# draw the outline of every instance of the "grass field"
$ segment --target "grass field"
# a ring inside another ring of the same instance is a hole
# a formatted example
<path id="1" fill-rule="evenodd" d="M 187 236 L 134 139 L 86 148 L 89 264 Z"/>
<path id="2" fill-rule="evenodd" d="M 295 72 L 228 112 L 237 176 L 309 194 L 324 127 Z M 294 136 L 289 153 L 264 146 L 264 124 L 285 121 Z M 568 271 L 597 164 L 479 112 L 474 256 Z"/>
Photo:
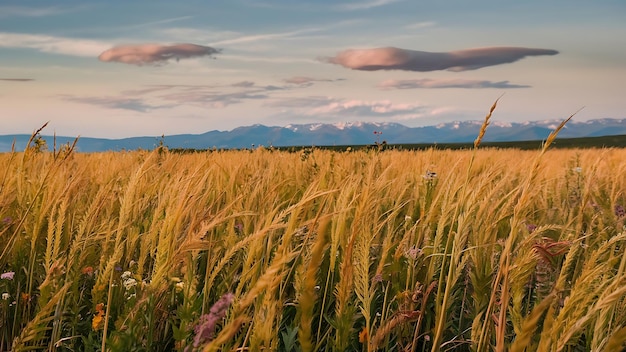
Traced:
<path id="1" fill-rule="evenodd" d="M 624 206 L 626 201 L 626 149 L 578 149 L 529 151 L 496 149 L 399 151 L 362 150 L 346 152 L 312 149 L 291 153 L 264 149 L 180 154 L 165 150 L 83 154 L 72 153 L 70 146 L 51 153 L 36 145 L 23 152 L 0 154 L 0 338 L 0 350 L 93 351 L 465 351 L 619 351 L 626 340 L 626 239 Z"/>

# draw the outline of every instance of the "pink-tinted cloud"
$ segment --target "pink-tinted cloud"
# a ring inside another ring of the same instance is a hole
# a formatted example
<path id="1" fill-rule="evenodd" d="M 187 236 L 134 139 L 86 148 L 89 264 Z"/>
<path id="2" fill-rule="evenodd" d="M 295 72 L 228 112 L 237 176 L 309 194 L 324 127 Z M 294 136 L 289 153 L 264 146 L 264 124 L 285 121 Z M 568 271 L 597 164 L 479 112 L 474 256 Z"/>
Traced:
<path id="1" fill-rule="evenodd" d="M 379 88 L 387 90 L 394 89 L 413 89 L 422 88 L 431 89 L 454 88 L 474 89 L 487 88 L 507 89 L 516 88 L 528 88 L 528 85 L 522 85 L 512 84 L 507 81 L 501 81 L 495 82 L 484 80 L 452 79 L 445 80 L 425 79 L 412 79 L 408 80 L 388 80 L 381 82 L 378 86 Z"/>
<path id="2" fill-rule="evenodd" d="M 109 62 L 117 62 L 138 65 L 154 65 L 163 64 L 172 59 L 178 60 L 187 58 L 207 56 L 211 56 L 220 53 L 220 50 L 210 47 L 186 43 L 181 44 L 167 45 L 151 44 L 129 45 L 116 46 L 101 53 L 98 57 L 100 61 Z"/>
<path id="3" fill-rule="evenodd" d="M 351 49 L 340 52 L 336 56 L 320 59 L 323 61 L 343 66 L 350 69 L 370 71 L 383 70 L 399 70 L 423 72 L 440 70 L 457 71 L 475 70 L 480 68 L 514 62 L 528 56 L 553 55 L 559 54 L 557 50 L 514 47 L 494 47 L 478 48 L 447 52 L 433 52 L 419 51 L 389 47 L 384 48 L 362 49 Z"/>

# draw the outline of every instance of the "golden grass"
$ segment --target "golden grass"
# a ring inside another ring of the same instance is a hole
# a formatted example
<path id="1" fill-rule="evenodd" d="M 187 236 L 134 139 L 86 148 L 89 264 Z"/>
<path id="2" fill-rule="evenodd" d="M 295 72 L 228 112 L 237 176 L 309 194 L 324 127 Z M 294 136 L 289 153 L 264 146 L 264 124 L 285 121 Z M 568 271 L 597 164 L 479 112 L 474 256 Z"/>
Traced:
<path id="1" fill-rule="evenodd" d="M 383 350 L 572 350 L 576 348 L 603 350 L 622 345 L 626 314 L 626 236 L 623 219 L 615 213 L 616 205 L 626 206 L 626 150 L 617 149 L 589 150 L 547 150 L 541 152 L 488 149 L 461 150 L 334 152 L 314 149 L 305 156 L 265 149 L 184 154 L 145 151 L 64 155 L 38 151 L 0 154 L 0 163 L 6 166 L 0 177 L 0 271 L 15 277 L 0 280 L 0 290 L 11 298 L 0 301 L 0 348 L 64 350 L 103 349 L 114 351 L 142 350 L 193 350 L 194 327 L 226 292 L 235 295 L 226 317 L 215 322 L 215 336 L 195 350 L 300 350 L 304 351 Z"/>

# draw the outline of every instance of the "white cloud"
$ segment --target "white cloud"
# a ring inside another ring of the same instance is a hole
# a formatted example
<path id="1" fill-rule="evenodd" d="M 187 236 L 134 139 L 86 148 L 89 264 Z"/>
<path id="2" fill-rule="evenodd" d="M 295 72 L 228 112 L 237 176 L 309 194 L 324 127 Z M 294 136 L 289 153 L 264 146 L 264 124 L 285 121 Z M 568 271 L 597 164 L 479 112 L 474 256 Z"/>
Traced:
<path id="1" fill-rule="evenodd" d="M 52 15 L 56 15 L 68 11 L 57 7 L 37 7 L 15 6 L 0 6 L 0 18 L 17 17 L 43 17 Z"/>
<path id="2" fill-rule="evenodd" d="M 103 51 L 112 46 L 112 43 L 101 41 L 85 39 L 59 37 L 46 35 L 15 33 L 0 32 L 0 48 L 25 48 L 37 50 L 41 52 L 48 53 L 84 57 L 96 57 Z"/>
<path id="3" fill-rule="evenodd" d="M 339 10 L 345 11 L 362 10 L 366 10 L 371 8 L 378 7 L 402 1 L 404 0 L 371 0 L 369 1 L 352 2 L 345 4 L 337 5 L 335 8 Z"/>
<path id="4" fill-rule="evenodd" d="M 405 26 L 406 29 L 420 29 L 435 26 L 436 24 L 436 22 L 432 21 L 426 21 L 422 22 L 419 22 L 411 24 Z"/>

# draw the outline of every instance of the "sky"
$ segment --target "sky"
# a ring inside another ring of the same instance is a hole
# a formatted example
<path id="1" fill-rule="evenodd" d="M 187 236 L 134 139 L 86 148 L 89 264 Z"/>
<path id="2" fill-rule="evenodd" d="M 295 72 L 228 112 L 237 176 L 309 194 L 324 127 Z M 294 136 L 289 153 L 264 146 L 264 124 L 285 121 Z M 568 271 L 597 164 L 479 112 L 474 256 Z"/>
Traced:
<path id="1" fill-rule="evenodd" d="M 502 96 L 491 120 L 504 123 L 565 118 L 584 107 L 573 119 L 626 118 L 626 0 L 530 0 L 522 1 L 452 0 L 430 1 L 404 0 L 264 0 L 164 1 L 154 0 L 64 1 L 0 0 L 0 134 L 30 133 L 49 121 L 44 134 L 109 138 L 203 133 L 212 130 L 227 130 L 255 124 L 282 126 L 293 124 L 356 122 L 393 122 L 412 127 L 434 125 L 449 121 L 482 120 L 495 100 Z"/>

